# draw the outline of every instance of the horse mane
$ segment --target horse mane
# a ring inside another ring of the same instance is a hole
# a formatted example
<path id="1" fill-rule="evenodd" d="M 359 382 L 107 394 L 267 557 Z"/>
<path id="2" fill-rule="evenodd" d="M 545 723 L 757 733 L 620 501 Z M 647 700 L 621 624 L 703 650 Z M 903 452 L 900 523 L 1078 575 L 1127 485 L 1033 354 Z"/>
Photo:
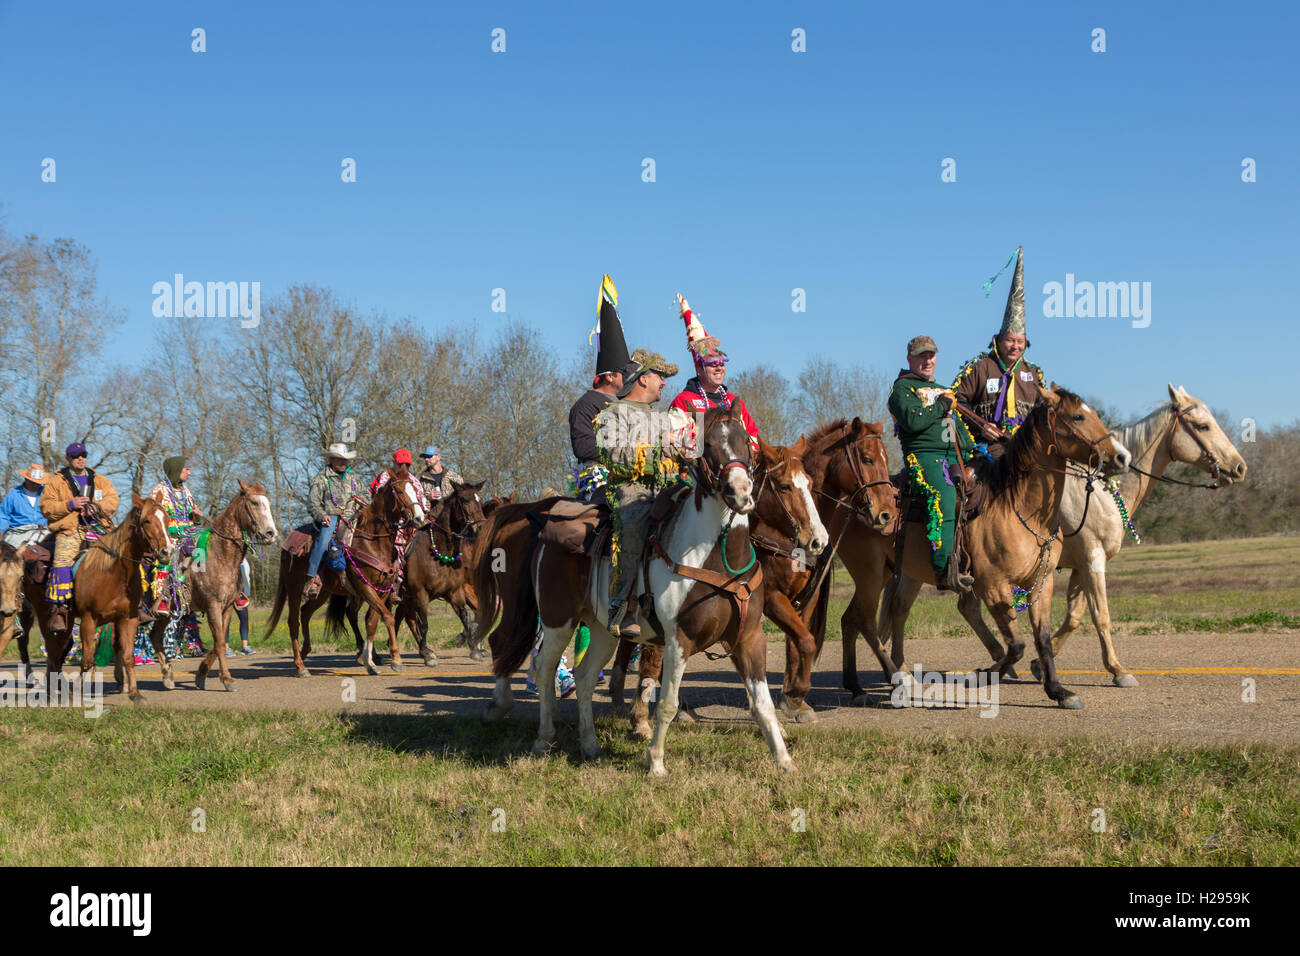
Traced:
<path id="1" fill-rule="evenodd" d="M 825 443 L 824 439 L 828 436 L 847 427 L 849 421 L 842 417 L 819 425 L 806 435 L 808 449 L 805 453 L 802 460 L 806 472 L 810 475 L 821 473 L 823 461 L 829 457 L 829 451 L 831 443 Z"/>
<path id="2" fill-rule="evenodd" d="M 1162 438 L 1169 431 L 1171 421 L 1174 415 L 1175 407 L 1172 402 L 1164 402 L 1152 412 L 1133 424 L 1123 426 L 1119 429 L 1121 442 L 1131 451 L 1135 460 L 1155 442 Z"/>
<path id="3" fill-rule="evenodd" d="M 1042 444 L 1042 440 L 1038 433 L 1039 428 L 1046 420 L 1052 407 L 1041 401 L 1029 414 L 1008 441 L 1004 454 L 993 462 L 982 474 L 994 496 L 1012 492 L 1029 472 L 1035 469 Z M 1062 406 L 1078 406 L 1082 401 L 1078 395 L 1060 387 L 1053 390 L 1058 397 Z"/>
<path id="4" fill-rule="evenodd" d="M 0 563 L 6 563 L 15 562 L 19 561 L 17 549 L 6 542 L 0 542 Z"/>

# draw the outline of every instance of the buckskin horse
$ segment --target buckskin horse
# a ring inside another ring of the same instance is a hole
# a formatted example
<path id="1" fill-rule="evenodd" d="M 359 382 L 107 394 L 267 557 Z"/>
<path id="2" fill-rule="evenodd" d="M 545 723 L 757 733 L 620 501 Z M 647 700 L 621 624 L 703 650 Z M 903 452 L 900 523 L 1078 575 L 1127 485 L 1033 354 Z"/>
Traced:
<path id="1" fill-rule="evenodd" d="M 1086 609 L 1090 614 L 1101 644 L 1102 660 L 1116 687 L 1138 687 L 1138 680 L 1121 664 L 1112 646 L 1105 566 L 1119 551 L 1128 531 L 1116 500 L 1101 481 L 1073 474 L 1067 477 L 1060 509 L 1063 547 L 1057 567 L 1071 570 L 1067 591 L 1067 614 L 1052 640 L 1053 656 L 1058 655 L 1068 637 L 1078 628 Z M 1118 429 L 1121 442 L 1133 454 L 1129 471 L 1115 480 L 1130 517 L 1160 481 L 1187 484 L 1162 476 L 1172 462 L 1190 463 L 1210 476 L 1212 482 L 1195 487 L 1219 488 L 1245 479 L 1246 464 L 1203 402 L 1169 383 L 1169 401 L 1138 422 Z M 960 612 L 996 660 L 1002 649 L 982 618 L 978 596 L 963 593 L 957 602 Z M 920 585 L 908 579 L 899 586 L 899 611 L 905 619 Z M 1041 664 L 1036 660 L 1030 665 L 1036 679 L 1041 677 Z"/>
<path id="2" fill-rule="evenodd" d="M 650 775 L 663 776 L 666 729 L 677 712 L 679 685 L 687 657 L 722 640 L 743 679 L 750 706 L 777 765 L 787 770 L 791 765 L 766 681 L 766 641 L 761 630 L 763 574 L 749 541 L 748 516 L 756 504 L 750 443 L 735 408 L 709 410 L 701 427 L 702 453 L 690 466 L 693 488 L 657 533 L 652 532 L 642 575 L 652 596 L 637 612 L 645 642 L 665 645 L 663 692 L 647 760 Z M 536 672 L 542 714 L 534 753 L 544 753 L 554 741 L 554 674 L 561 654 L 578 623 L 588 624 L 592 642 L 576 672 L 582 753 L 589 758 L 600 754 L 592 712 L 592 693 L 599 668 L 607 661 L 615 641 L 604 625 L 611 565 L 604 558 L 594 570 L 591 558 L 572 555 L 542 543 L 528 514 L 549 511 L 560 498 L 503 507 L 490 518 L 474 577 L 480 600 L 479 632 L 488 636 L 497 677 L 494 699 L 483 719 L 498 720 L 511 708 L 510 676 L 530 653 L 539 617 L 544 631 Z M 502 565 L 487 558 L 497 547 L 512 558 Z M 792 493 L 786 505 L 796 510 L 802 505 Z M 800 542 L 812 550 L 812 540 Z"/>
<path id="3" fill-rule="evenodd" d="M 211 527 L 200 532 L 192 558 L 177 556 L 177 566 L 191 581 L 191 606 L 205 615 L 212 638 L 212 646 L 196 671 L 195 679 L 198 690 L 205 689 L 207 676 L 214 664 L 219 666 L 220 679 L 228 692 L 236 689 L 226 661 L 226 639 L 231 610 L 239 593 L 239 565 L 247 554 L 249 543 L 269 545 L 278 535 L 265 489 L 260 483 L 247 484 L 238 478 L 239 491 L 212 522 Z M 166 659 L 163 636 L 171 616 L 163 614 L 155 618 L 150 634 L 163 675 L 163 688 L 174 690 L 173 663 Z"/>
<path id="4" fill-rule="evenodd" d="M 403 670 L 396 639 L 396 624 L 385 599 L 396 583 L 401 555 L 396 546 L 396 533 L 404 527 L 414 528 L 423 523 L 425 516 L 413 486 L 415 481 L 404 464 L 390 467 L 390 479 L 345 527 L 352 532 L 352 542 L 339 541 L 346 561 L 344 571 L 334 571 L 322 563 L 320 571 L 322 587 L 318 596 L 302 604 L 307 581 L 308 553 L 295 554 L 282 547 L 279 582 L 265 636 L 273 632 L 287 603 L 289 628 L 297 677 L 310 677 L 304 661 L 311 648 L 309 623 L 311 615 L 334 594 L 356 595 L 378 611 L 389 633 L 390 667 L 395 673 Z M 368 628 L 363 664 L 371 675 L 376 674 L 373 651 L 374 628 Z M 311 525 L 296 529 L 306 535 Z M 298 636 L 300 625 L 303 637 L 300 645 Z M 341 521 L 340 534 L 346 529 Z"/>
<path id="5" fill-rule="evenodd" d="M 173 542 L 167 534 L 165 514 L 156 501 L 133 494 L 133 507 L 122 523 L 89 544 L 75 569 L 71 612 L 79 622 L 82 655 L 81 670 L 83 674 L 94 666 L 97 628 L 112 622 L 116 655 L 114 673 L 120 692 L 126 692 L 133 702 L 143 702 L 134 674 L 134 644 L 139 624 L 139 611 L 144 588 L 140 565 L 147 557 L 166 561 L 173 551 Z M 48 608 L 45 585 L 26 578 L 23 583 L 29 606 L 23 610 L 24 634 L 19 643 L 24 663 L 28 663 L 26 644 L 35 619 L 44 638 L 47 652 L 46 677 L 51 680 L 54 673 L 60 673 L 72 642 L 69 630 L 53 634 L 48 627 Z"/>
<path id="6" fill-rule="evenodd" d="M 1064 709 L 1081 709 L 1082 701 L 1059 682 L 1053 658 L 1049 617 L 1056 565 L 1060 556 L 1061 508 L 1069 461 L 1108 475 L 1126 471 L 1132 456 L 1081 398 L 1054 385 L 1042 391 L 1042 400 L 1007 442 L 1005 454 L 982 471 L 990 496 L 981 513 L 965 521 L 965 539 L 975 580 L 974 592 L 992 614 L 1008 645 L 991 667 L 1003 677 L 1025 651 L 1017 630 L 1017 608 L 1027 608 L 1046 694 Z M 910 522 L 902 555 L 902 572 L 919 581 L 934 584 L 935 576 L 922 523 Z M 881 628 L 894 636 L 894 663 L 901 671 L 893 680 L 909 681 L 902 669 L 902 609 L 891 583 L 880 611 Z"/>

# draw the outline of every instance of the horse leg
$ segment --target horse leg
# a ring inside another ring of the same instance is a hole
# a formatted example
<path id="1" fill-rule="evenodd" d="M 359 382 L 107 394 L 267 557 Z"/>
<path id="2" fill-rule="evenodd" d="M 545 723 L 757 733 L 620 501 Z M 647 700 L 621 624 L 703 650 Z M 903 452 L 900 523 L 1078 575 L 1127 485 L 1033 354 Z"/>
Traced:
<path id="1" fill-rule="evenodd" d="M 649 718 L 649 705 L 660 686 L 664 656 L 664 648 L 657 645 L 643 645 L 639 664 L 638 687 L 633 699 L 629 715 L 632 729 L 632 734 L 635 738 L 649 740 L 652 734 Z"/>
<path id="2" fill-rule="evenodd" d="M 378 672 L 374 658 L 374 636 L 377 630 L 379 619 L 378 606 L 372 605 L 367 613 L 366 620 L 366 634 L 362 653 L 361 662 L 369 675 L 377 676 Z"/>
<path id="3" fill-rule="evenodd" d="M 858 678 L 856 658 L 856 639 L 863 632 L 864 623 L 856 603 L 856 589 L 841 617 L 842 673 L 842 685 L 851 695 L 853 705 L 857 705 L 864 696 L 865 692 L 861 686 Z"/>
<path id="4" fill-rule="evenodd" d="M 1082 700 L 1062 685 L 1057 678 L 1051 639 L 1050 616 L 1053 580 L 1050 573 L 1042 584 L 1037 600 L 1029 609 L 1029 615 L 1039 659 L 1043 672 L 1043 681 L 1046 692 L 1061 708 L 1075 710 L 1084 708 Z"/>
<path id="5" fill-rule="evenodd" d="M 550 749 L 555 739 L 554 717 L 556 709 L 555 678 L 560 659 L 574 629 L 567 625 L 556 628 L 543 626 L 543 640 L 535 662 L 535 678 L 539 694 L 540 712 L 538 736 L 532 749 L 535 755 L 543 755 Z"/>
<path id="6" fill-rule="evenodd" d="M 355 605 L 350 600 L 345 616 L 354 635 L 358 665 L 364 665 L 365 649 L 365 643 L 360 631 L 358 619 L 358 611 Z M 367 606 L 367 613 L 366 622 L 368 631 L 377 626 L 373 621 L 377 621 L 378 613 L 374 606 Z"/>
<path id="7" fill-rule="evenodd" d="M 584 757 L 597 759 L 601 754 L 601 749 L 594 730 L 593 699 L 595 686 L 600 670 L 615 650 L 616 640 L 605 628 L 593 621 L 589 626 L 591 641 L 581 662 L 576 668 L 574 674 L 578 699 L 581 751 Z"/>
<path id="8" fill-rule="evenodd" d="M 385 605 L 381 605 L 380 609 L 389 637 L 390 660 L 389 665 L 391 672 L 400 673 L 404 672 L 404 665 L 401 658 L 397 638 L 398 627 L 395 616 Z"/>
<path id="9" fill-rule="evenodd" d="M 816 640 L 784 594 L 773 591 L 768 596 L 764 612 L 786 633 L 786 671 L 780 707 L 783 714 L 801 723 L 817 722 L 816 711 L 805 701 L 811 686 L 811 672 L 817 649 Z"/>
<path id="10" fill-rule="evenodd" d="M 668 725 L 676 715 L 679 701 L 679 689 L 685 666 L 686 653 L 679 630 L 667 636 L 662 652 L 662 672 L 661 691 L 656 714 L 656 722 L 652 738 L 647 751 L 647 768 L 650 776 L 661 777 L 668 775 L 664 763 L 664 747 Z M 643 650 L 641 661 L 643 670 L 651 647 L 647 645 Z"/>
<path id="11" fill-rule="evenodd" d="M 134 647 L 139 625 L 139 619 L 128 617 L 118 621 L 114 626 L 119 661 L 125 672 L 125 689 L 130 700 L 137 704 L 144 703 L 144 697 L 138 688 L 135 673 Z M 85 660 L 83 656 L 83 675 L 85 668 Z"/>
<path id="12" fill-rule="evenodd" d="M 150 628 L 150 642 L 154 649 L 162 674 L 162 683 L 165 690 L 175 690 L 172 662 L 167 660 L 165 647 L 164 634 L 168 618 L 160 615 L 156 617 Z"/>
<path id="13" fill-rule="evenodd" d="M 959 594 L 957 604 L 959 612 L 978 637 L 994 661 L 1000 660 L 1004 653 L 1004 648 L 983 620 L 981 612 L 981 600 L 972 592 Z M 1009 667 L 1005 676 L 1011 679 L 1019 679 L 1014 667 Z"/>
<path id="14" fill-rule="evenodd" d="M 1104 666 L 1112 675 L 1112 681 L 1115 686 L 1125 688 L 1138 687 L 1138 680 L 1119 662 L 1111 641 L 1111 627 L 1106 586 L 1105 571 L 1095 571 L 1087 578 L 1084 588 L 1087 605 L 1100 639 Z M 1056 646 L 1053 641 L 1053 652 Z"/>
<path id="15" fill-rule="evenodd" d="M 453 608 L 462 624 L 462 630 L 461 635 L 470 650 L 470 659 L 476 661 L 482 661 L 487 657 L 482 645 L 477 636 L 474 616 L 466 603 L 453 604 Z"/>
<path id="16" fill-rule="evenodd" d="M 503 676 L 496 679 L 494 688 L 493 699 L 483 714 L 481 719 L 486 723 L 492 723 L 499 722 L 514 707 L 514 701 L 511 689 L 509 676 Z"/>
<path id="17" fill-rule="evenodd" d="M 421 656 L 426 666 L 433 668 L 439 666 L 439 660 L 435 652 L 428 644 L 428 620 L 427 603 L 421 602 L 415 609 L 408 619 L 408 624 L 416 634 Z"/>
<path id="18" fill-rule="evenodd" d="M 753 717 L 757 722 L 768 745 L 773 759 L 781 771 L 790 771 L 793 767 L 776 715 L 767 681 L 766 660 L 766 641 L 760 628 L 757 632 L 739 640 L 731 655 L 737 670 L 743 678 Z"/>
<path id="19" fill-rule="evenodd" d="M 211 611 L 207 614 L 210 632 L 213 638 L 214 649 L 204 662 L 205 666 L 214 653 L 219 666 L 220 678 L 226 690 L 230 692 L 237 690 L 234 679 L 229 670 L 225 651 L 227 646 L 228 630 L 232 608 L 228 606 L 218 609 L 215 615 Z"/>
<path id="20" fill-rule="evenodd" d="M 624 694 L 627 669 L 632 654 L 636 646 L 634 642 L 624 639 L 619 639 L 613 665 L 611 670 L 608 688 L 612 703 L 614 713 L 621 713 L 625 707 Z"/>
<path id="21" fill-rule="evenodd" d="M 1002 656 L 986 670 L 990 674 L 996 672 L 1000 679 L 1023 655 L 1026 646 L 1019 638 L 1016 628 L 1016 618 L 1011 609 L 1011 605 L 1008 594 L 1008 600 L 994 602 L 992 598 L 981 597 L 993 616 L 996 624 L 1006 643 L 1006 649 Z"/>
<path id="22" fill-rule="evenodd" d="M 852 706 L 865 706 L 868 701 L 864 689 L 859 685 L 856 670 L 856 649 L 852 646 L 856 633 L 860 632 L 880 665 L 885 679 L 893 683 L 895 674 L 900 669 L 885 651 L 877 621 L 878 607 L 881 603 L 881 592 L 892 580 L 892 576 L 886 576 L 883 567 L 876 581 L 865 586 L 858 583 L 841 622 L 848 620 L 850 628 L 849 632 L 842 632 L 842 640 L 848 640 L 851 648 L 844 649 L 847 659 L 844 670 L 845 687 L 854 693 Z"/>

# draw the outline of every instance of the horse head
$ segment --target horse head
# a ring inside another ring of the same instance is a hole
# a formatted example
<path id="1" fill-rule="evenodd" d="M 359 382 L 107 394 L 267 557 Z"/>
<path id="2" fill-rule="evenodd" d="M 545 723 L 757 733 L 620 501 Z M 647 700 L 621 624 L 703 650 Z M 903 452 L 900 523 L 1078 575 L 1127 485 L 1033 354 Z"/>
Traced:
<path id="1" fill-rule="evenodd" d="M 451 516 L 450 531 L 465 541 L 471 541 L 484 521 L 486 516 L 480 492 L 486 480 L 477 483 L 453 484 L 452 502 L 456 513 Z"/>
<path id="2" fill-rule="evenodd" d="M 236 512 L 236 519 L 242 531 L 259 544 L 269 544 L 277 539 L 278 533 L 272 514 L 268 496 L 260 481 L 249 484 L 237 479 L 240 490 L 237 497 L 245 498 L 245 506 L 242 512 Z"/>
<path id="3" fill-rule="evenodd" d="M 752 455 L 749 436 L 739 411 L 740 401 L 736 400 L 730 409 L 715 408 L 706 413 L 703 426 L 703 447 L 698 463 L 703 491 L 708 494 L 719 493 L 728 507 L 739 514 L 747 514 L 754 509 L 756 503 L 752 473 Z"/>
<path id="4" fill-rule="evenodd" d="M 1168 449 L 1171 460 L 1194 465 L 1215 479 L 1217 488 L 1243 481 L 1247 470 L 1246 463 L 1231 441 L 1224 433 L 1211 413 L 1201 400 L 1192 396 L 1183 388 L 1169 384 L 1168 388 L 1176 427 L 1170 432 Z"/>
<path id="5" fill-rule="evenodd" d="M 389 469 L 390 480 L 380 492 L 387 491 L 390 499 L 384 513 L 390 524 L 394 526 L 402 520 L 410 521 L 418 527 L 425 523 L 427 516 L 420 502 L 420 497 L 416 489 L 417 480 L 410 475 L 408 467 L 404 464 L 396 464 Z"/>
<path id="6" fill-rule="evenodd" d="M 802 462 L 802 456 L 807 450 L 807 440 L 802 436 L 793 446 L 772 446 L 759 438 L 759 457 L 755 471 L 758 479 L 756 514 L 769 525 L 792 537 L 796 546 L 814 556 L 820 554 L 830 540 L 812 498 L 811 482 Z"/>
<path id="7" fill-rule="evenodd" d="M 0 621 L 7 620 L 18 612 L 21 601 L 21 588 L 24 569 L 23 562 L 16 549 L 7 543 L 0 543 Z"/>
<path id="8" fill-rule="evenodd" d="M 890 480 L 887 455 L 882 436 L 881 422 L 868 423 L 856 416 L 851 423 L 842 419 L 819 427 L 810 441 L 810 454 L 804 457 L 819 479 L 822 492 L 831 498 L 840 500 L 861 513 L 872 528 L 882 530 L 892 522 L 897 511 L 897 492 Z"/>
<path id="9" fill-rule="evenodd" d="M 1054 445 L 1063 457 L 1092 469 L 1099 466 L 1103 475 L 1119 474 L 1128 470 L 1132 455 L 1102 421 L 1096 412 L 1077 395 L 1058 386 L 1054 381 L 1051 387 L 1041 392 L 1046 413 L 1040 417 L 1050 435 L 1049 446 Z"/>
<path id="10" fill-rule="evenodd" d="M 143 497 L 133 492 L 133 510 L 128 516 L 128 522 L 134 516 L 135 526 L 131 532 L 132 539 L 139 539 L 143 545 L 143 550 L 150 553 L 156 558 L 171 562 L 176 542 L 168 535 L 166 513 L 157 500 L 151 497 Z"/>

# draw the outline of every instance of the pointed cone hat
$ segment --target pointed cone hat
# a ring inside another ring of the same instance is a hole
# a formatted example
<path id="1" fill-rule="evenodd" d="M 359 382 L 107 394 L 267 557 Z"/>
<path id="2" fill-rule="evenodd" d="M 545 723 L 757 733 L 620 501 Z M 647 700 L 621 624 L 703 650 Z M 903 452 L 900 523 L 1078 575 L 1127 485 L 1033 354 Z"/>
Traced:
<path id="1" fill-rule="evenodd" d="M 686 327 L 688 348 L 697 364 L 703 362 L 727 362 L 727 355 L 721 350 L 719 340 L 713 336 L 709 336 L 698 317 L 691 309 L 686 299 L 680 293 L 676 297 L 680 315 Z"/>
<path id="2" fill-rule="evenodd" d="M 595 330 L 597 355 L 596 360 L 596 375 L 608 372 L 620 372 L 630 361 L 621 321 L 616 310 L 618 292 L 610 276 L 604 275 L 598 295 L 598 322 Z"/>
<path id="3" fill-rule="evenodd" d="M 1001 325 L 995 339 L 1007 333 L 1026 335 L 1024 280 L 1023 269 L 1023 247 L 1017 249 L 1014 272 Z"/>

